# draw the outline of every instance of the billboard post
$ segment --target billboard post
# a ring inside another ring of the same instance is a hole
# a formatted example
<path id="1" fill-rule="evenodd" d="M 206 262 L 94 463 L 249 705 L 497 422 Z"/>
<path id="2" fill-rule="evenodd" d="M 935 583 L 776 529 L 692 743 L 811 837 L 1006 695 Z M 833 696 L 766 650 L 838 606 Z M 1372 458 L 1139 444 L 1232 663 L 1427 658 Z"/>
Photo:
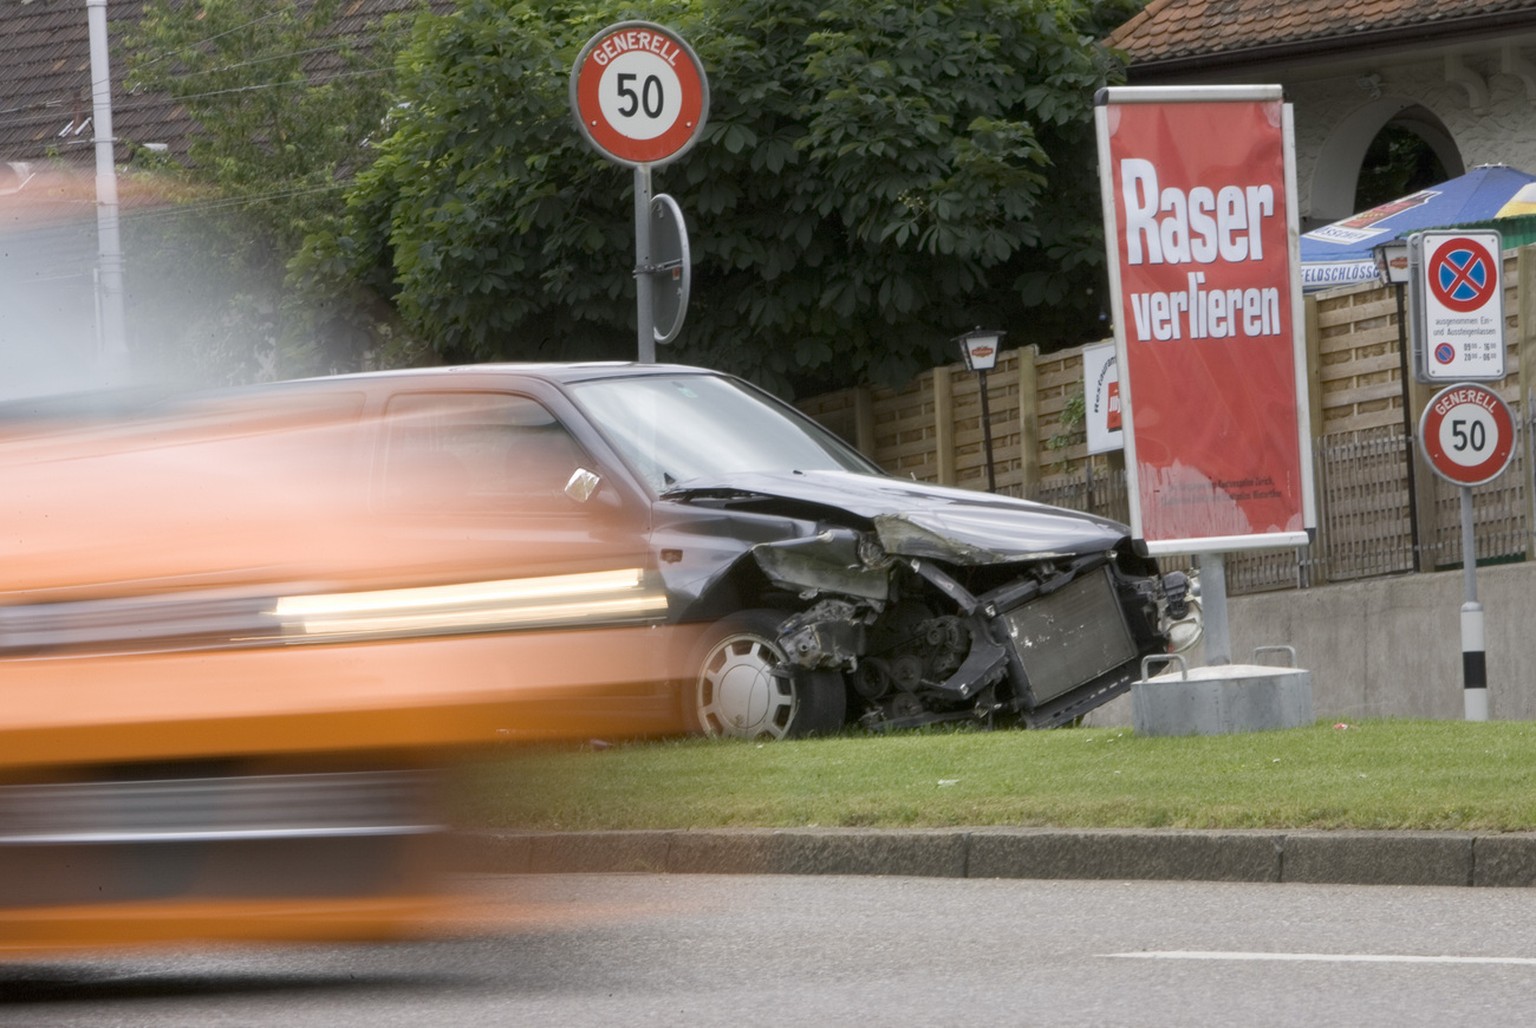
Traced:
<path id="1" fill-rule="evenodd" d="M 1208 663 L 1230 661 L 1223 610 L 1225 551 L 1305 546 L 1316 523 L 1311 461 L 1291 113 L 1278 85 L 1181 87 L 1118 87 L 1100 90 L 1095 113 L 1133 535 L 1153 554 L 1200 554 Z"/>

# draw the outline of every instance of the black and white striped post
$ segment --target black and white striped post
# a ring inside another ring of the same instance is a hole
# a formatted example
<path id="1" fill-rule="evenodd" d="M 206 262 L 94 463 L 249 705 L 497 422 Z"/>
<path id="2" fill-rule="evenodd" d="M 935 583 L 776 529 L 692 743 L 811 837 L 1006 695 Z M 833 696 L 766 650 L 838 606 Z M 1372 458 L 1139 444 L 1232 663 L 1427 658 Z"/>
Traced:
<path id="1" fill-rule="evenodd" d="M 1488 721 L 1488 693 L 1483 608 L 1477 598 L 1475 542 L 1471 486 L 1463 486 L 1460 490 L 1464 584 L 1465 596 L 1460 615 L 1465 721 Z"/>

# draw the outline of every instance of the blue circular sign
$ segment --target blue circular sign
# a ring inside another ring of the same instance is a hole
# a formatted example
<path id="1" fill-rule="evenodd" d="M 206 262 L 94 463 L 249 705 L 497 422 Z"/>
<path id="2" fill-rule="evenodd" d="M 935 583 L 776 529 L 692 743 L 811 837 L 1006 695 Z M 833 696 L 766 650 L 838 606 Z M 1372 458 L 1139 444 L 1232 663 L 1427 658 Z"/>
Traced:
<path id="1" fill-rule="evenodd" d="M 1435 347 L 1434 352 L 1434 357 L 1437 362 L 1443 365 L 1448 365 L 1455 359 L 1456 353 L 1455 349 L 1451 344 L 1442 342 Z"/>

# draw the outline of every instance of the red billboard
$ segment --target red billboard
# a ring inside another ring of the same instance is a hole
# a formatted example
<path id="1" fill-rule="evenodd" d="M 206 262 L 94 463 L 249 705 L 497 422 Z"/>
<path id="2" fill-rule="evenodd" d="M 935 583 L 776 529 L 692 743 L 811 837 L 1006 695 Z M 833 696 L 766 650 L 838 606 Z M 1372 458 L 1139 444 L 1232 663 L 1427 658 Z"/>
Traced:
<path id="1" fill-rule="evenodd" d="M 1097 112 L 1100 164 L 1134 534 L 1154 553 L 1214 552 L 1305 544 L 1314 523 L 1305 360 L 1295 246 L 1297 237 L 1290 113 L 1278 87 L 1116 87 L 1101 92 Z"/>

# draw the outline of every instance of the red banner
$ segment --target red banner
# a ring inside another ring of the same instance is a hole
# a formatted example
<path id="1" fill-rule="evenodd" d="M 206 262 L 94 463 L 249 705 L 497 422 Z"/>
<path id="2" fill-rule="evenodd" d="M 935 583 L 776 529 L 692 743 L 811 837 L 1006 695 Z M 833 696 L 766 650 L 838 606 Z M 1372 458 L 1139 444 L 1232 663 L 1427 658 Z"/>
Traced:
<path id="1" fill-rule="evenodd" d="M 1189 99 L 1145 101 L 1132 89 L 1107 90 L 1098 112 L 1101 172 L 1127 435 L 1128 472 L 1132 475 L 1132 528 L 1156 552 L 1297 545 L 1313 523 L 1303 352 L 1297 335 L 1291 230 L 1294 202 L 1286 175 L 1290 144 L 1285 108 L 1275 88 L 1273 99 L 1209 99 L 1211 91 L 1188 89 Z"/>

